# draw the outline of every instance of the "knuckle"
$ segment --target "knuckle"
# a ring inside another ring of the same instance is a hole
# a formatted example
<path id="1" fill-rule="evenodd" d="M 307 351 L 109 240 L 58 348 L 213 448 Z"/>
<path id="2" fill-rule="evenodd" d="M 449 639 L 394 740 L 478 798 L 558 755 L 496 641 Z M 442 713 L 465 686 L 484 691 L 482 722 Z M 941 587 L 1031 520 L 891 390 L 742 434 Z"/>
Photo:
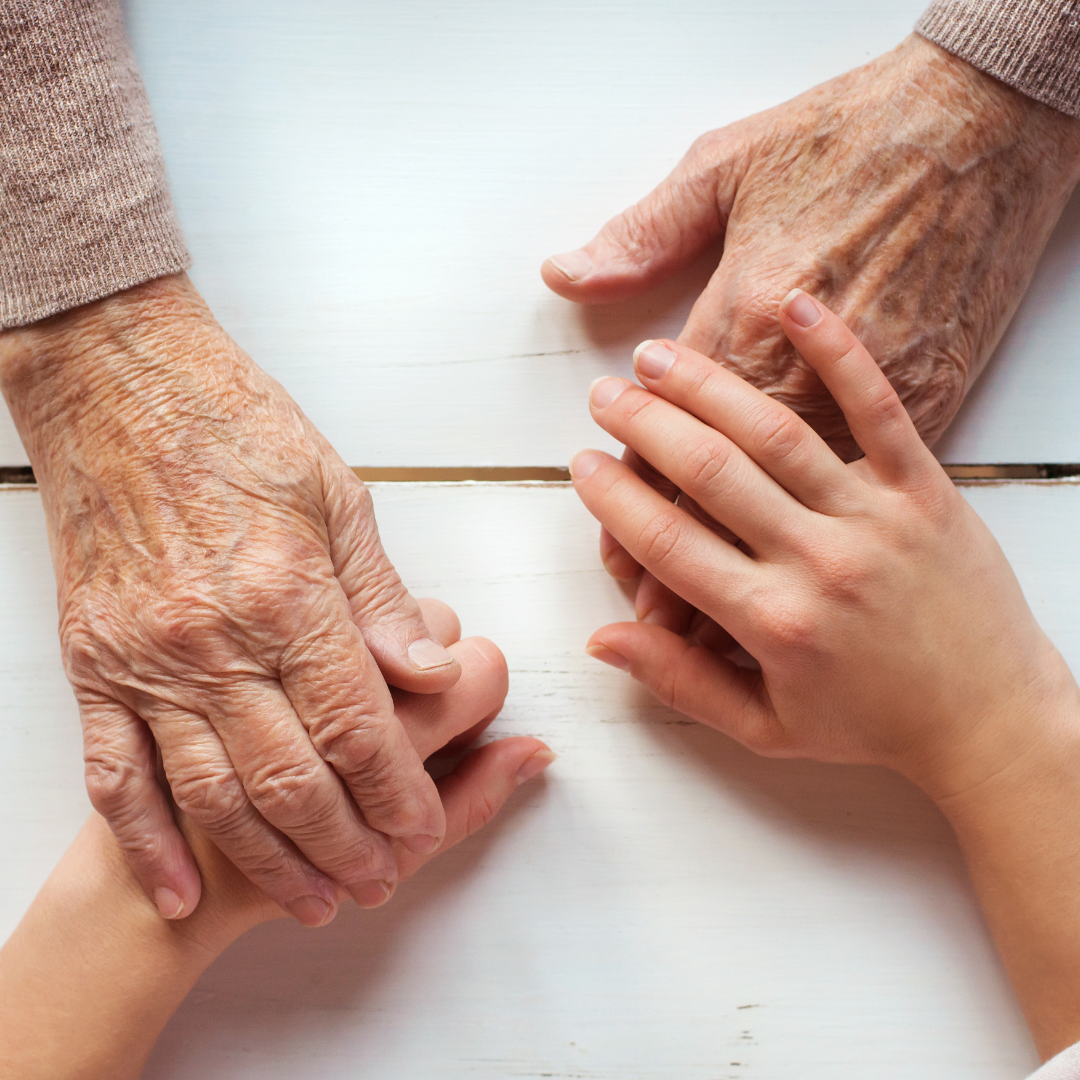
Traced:
<path id="1" fill-rule="evenodd" d="M 662 510 L 655 514 L 643 528 L 641 534 L 642 564 L 652 568 L 659 568 L 668 564 L 681 545 L 683 528 L 677 512 L 673 510 Z"/>
<path id="2" fill-rule="evenodd" d="M 730 485 L 733 454 L 731 446 L 717 439 L 706 438 L 699 441 L 688 450 L 685 459 L 685 468 L 689 479 L 688 485 L 694 493 L 699 493 L 706 498 L 720 496 Z"/>
<path id="3" fill-rule="evenodd" d="M 357 477 L 351 471 L 347 470 L 342 473 L 342 481 L 339 493 L 343 507 L 350 518 L 357 519 L 374 519 L 374 502 L 370 491 L 366 484 Z"/>
<path id="4" fill-rule="evenodd" d="M 110 820 L 125 816 L 139 810 L 133 788 L 144 775 L 142 770 L 133 762 L 125 758 L 96 754 L 86 758 L 84 769 L 86 788 L 91 804 L 98 813 Z"/>
<path id="5" fill-rule="evenodd" d="M 812 613 L 807 609 L 792 602 L 771 595 L 767 597 L 757 597 L 752 602 L 756 624 L 760 629 L 773 649 L 782 653 L 805 652 L 812 650 L 817 638 L 817 628 Z"/>
<path id="6" fill-rule="evenodd" d="M 775 716 L 759 716 L 750 721 L 738 734 L 739 741 L 750 750 L 761 757 L 776 758 L 785 758 L 793 756 L 793 748 L 791 736 Z"/>
<path id="7" fill-rule="evenodd" d="M 646 264 L 652 254 L 656 240 L 656 230 L 652 215 L 644 200 L 626 209 L 619 215 L 611 220 L 606 227 L 607 239 L 616 243 L 620 249 L 622 257 L 633 263 Z"/>
<path id="8" fill-rule="evenodd" d="M 331 801 L 327 799 L 317 768 L 306 762 L 296 764 L 274 763 L 261 766 L 246 780 L 247 795 L 255 809 L 267 820 L 286 827 L 302 825 L 316 825 L 327 820 L 334 813 Z"/>
<path id="9" fill-rule="evenodd" d="M 762 455 L 772 462 L 784 462 L 800 454 L 805 445 L 804 428 L 794 413 L 786 409 L 780 409 L 775 407 L 763 409 L 753 426 L 753 437 Z"/>
<path id="10" fill-rule="evenodd" d="M 731 132 L 729 128 L 716 128 L 708 131 L 696 137 L 691 144 L 683 158 L 687 162 L 704 167 L 709 168 L 714 166 L 718 157 L 723 155 L 727 152 L 731 138 Z"/>
<path id="11" fill-rule="evenodd" d="M 232 831 L 243 816 L 249 804 L 247 796 L 236 777 L 219 770 L 201 770 L 178 774 L 169 780 L 174 799 L 179 808 L 199 824 L 208 829 L 220 831 Z"/>
<path id="12" fill-rule="evenodd" d="M 894 424 L 906 417 L 906 411 L 902 402 L 891 385 L 886 382 L 883 386 L 877 387 L 867 395 L 863 407 L 863 412 L 865 419 L 875 426 L 882 427 Z"/>
<path id="13" fill-rule="evenodd" d="M 275 841 L 252 836 L 243 846 L 241 851 L 230 854 L 230 858 L 244 874 L 257 880 L 257 884 L 273 898 L 291 900 L 301 891 L 293 881 L 297 876 L 296 868 L 285 853 Z"/>
<path id="14" fill-rule="evenodd" d="M 357 594 L 354 600 L 354 609 L 373 620 L 402 615 L 419 617 L 419 609 L 415 600 L 405 587 L 397 571 L 383 554 L 372 560 L 364 567 L 363 580 L 357 583 Z"/>
<path id="15" fill-rule="evenodd" d="M 342 774 L 373 765 L 390 737 L 391 720 L 372 707 L 366 708 L 362 705 L 329 705 L 309 726 L 309 735 L 320 756 Z"/>

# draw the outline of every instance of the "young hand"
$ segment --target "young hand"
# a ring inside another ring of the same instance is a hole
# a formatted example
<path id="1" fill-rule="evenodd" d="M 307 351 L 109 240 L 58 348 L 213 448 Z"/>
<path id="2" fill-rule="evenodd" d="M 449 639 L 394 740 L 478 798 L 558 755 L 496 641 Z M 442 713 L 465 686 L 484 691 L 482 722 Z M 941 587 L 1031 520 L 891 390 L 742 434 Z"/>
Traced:
<path id="1" fill-rule="evenodd" d="M 460 624 L 454 611 L 441 601 L 423 598 L 419 603 L 425 623 L 437 641 L 448 649 L 460 666 L 461 678 L 452 688 L 437 695 L 394 690 L 396 714 L 421 759 L 452 754 L 465 750 L 499 714 L 507 691 L 507 668 L 501 652 L 490 640 L 477 637 L 461 640 Z M 453 770 L 435 782 L 447 819 L 446 839 L 436 851 L 424 854 L 412 853 L 405 844 L 393 840 L 399 881 L 407 879 L 429 860 L 456 845 L 491 821 L 518 785 L 542 772 L 556 757 L 541 741 L 527 737 L 512 737 L 493 742 L 468 753 Z M 195 935 L 209 925 L 220 929 L 229 941 L 254 924 L 288 915 L 244 876 L 190 820 L 181 816 L 178 823 L 194 853 L 204 880 L 204 898 L 199 908 L 186 923 Z M 311 911 L 309 923 L 326 921 Z M 338 899 L 345 900 L 346 893 L 340 889 Z"/>
<path id="2" fill-rule="evenodd" d="M 628 670 L 667 704 L 732 736 L 760 754 L 891 765 L 941 800 L 982 782 L 1029 751 L 1051 719 L 1074 706 L 1077 690 L 1065 663 L 1036 624 L 1000 547 L 934 460 L 886 377 L 842 321 L 798 289 L 782 303 L 778 319 L 786 334 L 835 399 L 865 457 L 847 466 L 797 414 L 688 347 L 666 341 L 646 342 L 634 357 L 642 388 L 622 379 L 599 379 L 591 392 L 595 420 L 683 493 L 675 505 L 619 460 L 593 450 L 579 454 L 571 465 L 576 490 L 594 516 L 653 578 L 712 620 L 688 635 L 646 622 L 607 625 L 591 637 L 589 652 Z M 730 657 L 737 644 L 757 661 L 760 671 L 737 666 Z"/>
<path id="3" fill-rule="evenodd" d="M 0 953 L 0 1075 L 39 1080 L 135 1080 L 162 1027 L 210 962 L 247 928 L 287 913 L 253 884 L 192 820 L 179 813 L 176 820 L 195 858 L 203 883 L 202 901 L 188 919 L 166 921 L 146 895 L 104 819 L 94 814 L 67 852 Z M 507 671 L 500 651 L 488 641 L 477 638 L 461 641 L 457 619 L 449 608 L 434 601 L 420 601 L 426 625 L 460 665 L 461 678 L 443 694 L 398 693 L 395 712 L 421 759 L 441 750 L 462 750 L 498 713 L 506 693 Z M 436 853 L 414 854 L 402 841 L 393 844 L 400 879 L 488 823 L 519 784 L 539 774 L 555 757 L 541 741 L 517 736 L 493 742 L 470 753 L 436 785 L 448 823 L 444 841 Z M 332 911 L 313 896 L 302 920 L 311 924 L 326 922 Z"/>

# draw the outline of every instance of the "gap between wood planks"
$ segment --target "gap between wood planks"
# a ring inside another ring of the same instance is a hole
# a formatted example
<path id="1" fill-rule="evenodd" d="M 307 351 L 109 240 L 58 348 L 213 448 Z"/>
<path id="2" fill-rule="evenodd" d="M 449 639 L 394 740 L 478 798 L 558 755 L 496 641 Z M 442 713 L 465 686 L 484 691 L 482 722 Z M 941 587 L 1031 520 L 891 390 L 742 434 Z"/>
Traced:
<path id="1" fill-rule="evenodd" d="M 353 467 L 352 471 L 364 482 L 417 483 L 448 482 L 527 483 L 570 483 L 569 469 L 564 467 L 501 467 L 497 466 L 463 467 Z M 946 464 L 942 467 L 950 477 L 959 483 L 986 482 L 1075 480 L 1080 477 L 1080 463 L 1022 464 Z M 24 488 L 37 486 L 31 466 L 0 466 L 0 488 Z"/>

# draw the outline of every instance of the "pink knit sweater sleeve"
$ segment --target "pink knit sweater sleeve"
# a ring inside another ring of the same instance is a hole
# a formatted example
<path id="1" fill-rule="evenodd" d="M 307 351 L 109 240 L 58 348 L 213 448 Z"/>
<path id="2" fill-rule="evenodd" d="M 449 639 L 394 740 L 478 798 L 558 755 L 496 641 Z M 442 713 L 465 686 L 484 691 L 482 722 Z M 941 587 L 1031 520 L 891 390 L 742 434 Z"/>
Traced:
<path id="1" fill-rule="evenodd" d="M 939 46 L 1032 98 L 1074 117 L 1080 117 L 1080 0 L 935 0 L 916 24 L 916 31 Z"/>
<path id="2" fill-rule="evenodd" d="M 4 0 L 0 5 L 0 327 L 25 324 L 187 267 L 189 259 L 170 198 L 162 158 L 147 98 L 124 32 L 119 0 Z"/>

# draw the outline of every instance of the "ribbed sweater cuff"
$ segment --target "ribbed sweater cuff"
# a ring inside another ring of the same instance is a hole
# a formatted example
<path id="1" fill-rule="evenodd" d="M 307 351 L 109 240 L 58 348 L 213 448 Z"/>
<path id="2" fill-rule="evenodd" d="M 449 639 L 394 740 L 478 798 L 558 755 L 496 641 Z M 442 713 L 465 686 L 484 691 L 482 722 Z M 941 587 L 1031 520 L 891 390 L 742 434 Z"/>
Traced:
<path id="1" fill-rule="evenodd" d="M 1080 117 L 1080 0 L 935 0 L 914 27 L 924 37 L 1026 95 L 1074 117 Z"/>
<path id="2" fill-rule="evenodd" d="M 190 262 L 169 195 L 164 166 L 146 95 L 124 33 L 119 0 L 4 0 L 0 5 L 0 327 L 19 326 L 106 296 L 148 280 L 185 269 Z"/>

